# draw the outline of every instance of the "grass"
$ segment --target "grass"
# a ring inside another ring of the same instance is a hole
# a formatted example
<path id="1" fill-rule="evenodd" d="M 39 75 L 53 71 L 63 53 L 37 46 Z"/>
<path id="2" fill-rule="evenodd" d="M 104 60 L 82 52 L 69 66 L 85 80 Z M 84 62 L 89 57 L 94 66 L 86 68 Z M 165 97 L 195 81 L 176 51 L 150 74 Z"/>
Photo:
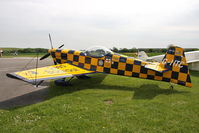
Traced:
<path id="1" fill-rule="evenodd" d="M 191 76 L 193 85 L 193 88 L 187 88 L 182 86 L 176 85 L 172 92 L 169 88 L 169 83 L 155 81 L 114 75 L 98 74 L 91 75 L 91 79 L 83 80 L 74 79 L 72 82 L 73 86 L 63 87 L 57 87 L 52 81 L 49 90 L 49 94 L 43 102 L 27 106 L 8 109 L 0 110 L 0 132 L 3 133 L 13 132 L 18 133 L 27 132 L 31 133 L 35 132 L 39 133 L 48 132 L 70 132 L 74 133 L 79 132 L 85 133 L 86 132 L 106 132 L 110 133 L 121 132 L 125 133 L 132 132 L 199 132 L 199 76 L 199 72 L 191 72 Z"/>
<path id="2" fill-rule="evenodd" d="M 18 55 L 17 56 L 10 54 L 3 54 L 3 58 L 7 58 L 18 57 L 36 57 L 37 55 L 37 53 L 18 53 Z M 38 53 L 39 57 L 41 57 L 47 53 L 39 53 L 39 55 Z"/>

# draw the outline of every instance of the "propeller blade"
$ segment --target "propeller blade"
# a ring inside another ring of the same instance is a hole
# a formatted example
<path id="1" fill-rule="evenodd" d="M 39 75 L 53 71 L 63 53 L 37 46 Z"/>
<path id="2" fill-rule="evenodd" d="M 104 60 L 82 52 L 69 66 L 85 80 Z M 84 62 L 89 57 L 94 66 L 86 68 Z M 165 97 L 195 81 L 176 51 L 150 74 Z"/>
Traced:
<path id="1" fill-rule="evenodd" d="M 64 44 L 60 46 L 59 49 L 63 47 L 64 45 Z"/>
<path id="2" fill-rule="evenodd" d="M 42 60 L 48 57 L 49 55 L 50 57 L 50 53 L 45 54 L 42 58 L 41 56 L 40 60 Z"/>
<path id="3" fill-rule="evenodd" d="M 51 49 L 53 49 L 52 40 L 51 39 L 51 35 L 49 33 L 49 38 L 51 46 Z"/>

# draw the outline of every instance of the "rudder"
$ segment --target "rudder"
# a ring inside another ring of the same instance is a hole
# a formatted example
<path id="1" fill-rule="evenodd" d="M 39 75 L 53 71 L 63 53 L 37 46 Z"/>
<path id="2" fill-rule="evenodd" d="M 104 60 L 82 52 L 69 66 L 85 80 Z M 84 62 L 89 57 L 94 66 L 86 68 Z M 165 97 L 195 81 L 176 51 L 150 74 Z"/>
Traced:
<path id="1" fill-rule="evenodd" d="M 192 87 L 190 76 L 190 72 L 189 71 L 188 66 L 183 49 L 179 47 L 172 45 L 171 45 L 168 50 L 167 52 L 162 60 L 161 64 L 160 62 L 161 67 L 165 68 L 170 70 L 171 75 L 170 78 L 170 82 L 185 86 L 190 87 Z"/>

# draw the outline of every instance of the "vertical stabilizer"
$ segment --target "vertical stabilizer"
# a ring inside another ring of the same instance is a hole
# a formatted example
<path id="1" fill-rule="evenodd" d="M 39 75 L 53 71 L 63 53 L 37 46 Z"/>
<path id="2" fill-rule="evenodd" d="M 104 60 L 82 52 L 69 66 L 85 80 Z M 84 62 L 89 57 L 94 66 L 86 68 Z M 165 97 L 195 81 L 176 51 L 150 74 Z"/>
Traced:
<path id="1" fill-rule="evenodd" d="M 163 59 L 161 63 L 160 62 L 161 67 L 165 68 L 170 70 L 171 75 L 171 79 L 170 82 L 186 86 L 191 87 L 192 87 L 190 76 L 190 75 L 187 62 L 185 56 L 183 49 L 179 47 L 171 45 L 168 50 Z"/>

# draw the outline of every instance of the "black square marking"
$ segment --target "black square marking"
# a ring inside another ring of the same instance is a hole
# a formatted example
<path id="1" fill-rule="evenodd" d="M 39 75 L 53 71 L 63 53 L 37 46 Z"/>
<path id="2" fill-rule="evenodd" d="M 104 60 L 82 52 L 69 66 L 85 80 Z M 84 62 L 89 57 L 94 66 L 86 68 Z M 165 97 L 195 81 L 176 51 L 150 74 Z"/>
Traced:
<path id="1" fill-rule="evenodd" d="M 122 70 L 118 70 L 118 75 L 124 75 L 124 71 Z"/>
<path id="2" fill-rule="evenodd" d="M 67 54 L 65 53 L 61 53 L 61 59 L 63 59 L 67 60 Z"/>
<path id="3" fill-rule="evenodd" d="M 110 68 L 108 68 L 104 67 L 104 72 L 106 73 L 110 73 Z"/>
<path id="4" fill-rule="evenodd" d="M 147 75 L 147 79 L 150 79 L 154 80 L 154 76 L 152 75 Z"/>
<path id="5" fill-rule="evenodd" d="M 85 60 L 86 65 L 87 64 L 91 64 L 91 58 L 90 57 L 86 57 Z"/>
<path id="6" fill-rule="evenodd" d="M 61 52 L 62 50 L 61 49 L 57 49 L 56 52 Z"/>
<path id="7" fill-rule="evenodd" d="M 185 81 L 191 83 L 190 75 L 187 75 L 187 80 Z"/>
<path id="8" fill-rule="evenodd" d="M 172 71 L 171 79 L 172 78 L 173 79 L 177 79 L 178 81 L 178 77 L 179 73 L 177 72 Z"/>
<path id="9" fill-rule="evenodd" d="M 70 54 L 74 54 L 74 50 L 69 50 L 68 53 Z"/>
<path id="10" fill-rule="evenodd" d="M 67 60 L 66 63 L 72 64 L 72 61 Z"/>
<path id="11" fill-rule="evenodd" d="M 139 73 L 137 73 L 133 72 L 132 75 L 132 77 L 139 77 Z"/>
<path id="12" fill-rule="evenodd" d="M 134 59 L 134 64 L 137 65 L 141 65 L 141 61 L 135 60 Z"/>
<path id="13" fill-rule="evenodd" d="M 168 52 L 167 50 L 167 54 L 171 54 L 174 55 L 175 53 L 175 48 L 173 47 L 169 47 Z"/>
<path id="14" fill-rule="evenodd" d="M 82 51 L 80 54 L 81 56 L 85 56 L 85 55 Z"/>
<path id="15" fill-rule="evenodd" d="M 125 57 L 120 57 L 119 62 L 127 63 L 126 62 L 127 58 Z"/>
<path id="16" fill-rule="evenodd" d="M 156 70 L 155 75 L 158 76 L 163 76 L 163 73 L 157 72 Z"/>
<path id="17" fill-rule="evenodd" d="M 181 56 L 175 56 L 174 58 L 174 62 L 176 59 L 177 61 L 181 61 Z"/>
<path id="18" fill-rule="evenodd" d="M 53 58 L 57 57 L 55 56 L 55 52 L 52 52 L 51 54 Z"/>
<path id="19" fill-rule="evenodd" d="M 78 66 L 82 68 L 84 67 L 84 64 L 83 63 L 79 63 Z"/>
<path id="20" fill-rule="evenodd" d="M 79 60 L 79 56 L 78 55 L 74 55 L 73 57 L 73 61 L 74 61 L 78 62 Z"/>
<path id="21" fill-rule="evenodd" d="M 60 64 L 61 64 L 61 60 L 60 59 L 56 59 L 56 62 Z"/>
<path id="22" fill-rule="evenodd" d="M 180 72 L 184 73 L 188 73 L 188 67 L 184 65 L 182 65 L 181 69 L 180 67 Z"/>
<path id="23" fill-rule="evenodd" d="M 165 78 L 163 77 L 162 81 L 170 82 L 170 79 L 169 78 Z"/>
<path id="24" fill-rule="evenodd" d="M 90 70 L 95 71 L 96 71 L 96 69 L 97 67 L 93 65 L 92 64 Z"/>
<path id="25" fill-rule="evenodd" d="M 178 81 L 178 84 L 181 85 L 185 86 L 186 83 L 182 81 Z"/>
<path id="26" fill-rule="evenodd" d="M 133 64 L 126 64 L 126 69 L 124 70 L 128 71 L 132 71 L 133 67 Z"/>
<path id="27" fill-rule="evenodd" d="M 111 68 L 118 69 L 118 62 L 113 62 L 113 64 L 111 64 Z"/>
<path id="28" fill-rule="evenodd" d="M 141 68 L 140 73 L 147 74 L 148 69 L 143 66 L 141 66 Z"/>

